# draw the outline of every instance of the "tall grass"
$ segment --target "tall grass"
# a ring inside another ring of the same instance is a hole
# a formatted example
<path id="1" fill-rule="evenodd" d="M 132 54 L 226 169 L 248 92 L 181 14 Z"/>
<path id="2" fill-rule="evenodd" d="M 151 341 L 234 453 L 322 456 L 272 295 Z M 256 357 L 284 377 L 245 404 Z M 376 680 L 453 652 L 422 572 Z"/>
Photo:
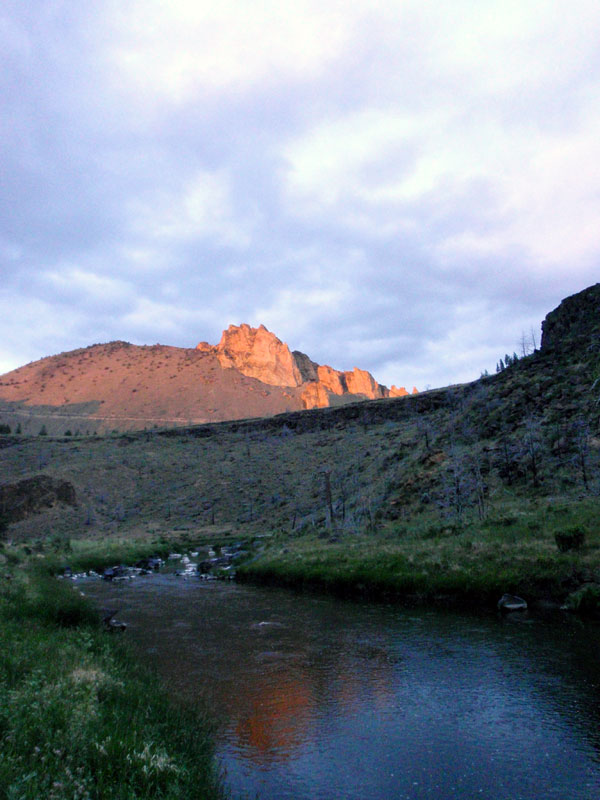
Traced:
<path id="1" fill-rule="evenodd" d="M 93 608 L 68 585 L 30 574 L 0 595 L 0 798 L 8 800 L 42 798 L 90 800 L 94 798 L 217 798 L 223 796 L 214 761 L 211 724 L 198 709 L 173 706 L 153 677 L 130 658 L 124 643 L 100 630 Z"/>

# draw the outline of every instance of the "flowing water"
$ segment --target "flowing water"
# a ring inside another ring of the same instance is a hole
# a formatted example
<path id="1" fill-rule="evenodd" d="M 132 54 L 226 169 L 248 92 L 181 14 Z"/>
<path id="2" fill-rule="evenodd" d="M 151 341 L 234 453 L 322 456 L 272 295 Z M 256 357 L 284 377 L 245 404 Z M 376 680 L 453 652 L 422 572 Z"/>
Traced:
<path id="1" fill-rule="evenodd" d="M 278 590 L 155 575 L 118 585 L 88 581 L 83 590 L 103 607 L 113 605 L 129 625 L 126 635 L 144 658 L 158 669 L 175 694 L 191 704 L 201 698 L 219 719 L 218 754 L 233 798 L 336 800 L 448 799 L 523 800 L 598 800 L 600 796 L 600 626 L 571 619 L 548 621 L 513 615 L 514 619 L 354 603 Z"/>

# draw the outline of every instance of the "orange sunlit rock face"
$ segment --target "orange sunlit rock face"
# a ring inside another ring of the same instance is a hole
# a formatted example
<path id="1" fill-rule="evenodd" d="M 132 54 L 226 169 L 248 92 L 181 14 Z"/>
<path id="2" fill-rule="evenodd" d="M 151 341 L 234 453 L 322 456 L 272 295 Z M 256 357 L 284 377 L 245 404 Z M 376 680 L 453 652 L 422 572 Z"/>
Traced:
<path id="1" fill-rule="evenodd" d="M 328 407 L 330 404 L 329 395 L 324 386 L 324 385 L 318 382 L 307 383 L 302 393 L 301 398 L 304 409 L 319 408 Z"/>
<path id="2" fill-rule="evenodd" d="M 317 371 L 319 383 L 331 392 L 337 395 L 341 395 L 349 391 L 346 382 L 344 374 L 326 365 L 322 366 L 319 366 Z"/>
<path id="3" fill-rule="evenodd" d="M 212 346 L 205 342 L 198 343 L 197 350 L 214 354 L 224 368 L 235 368 L 243 374 L 271 385 L 302 388 L 301 399 L 303 408 L 321 408 L 331 405 L 330 396 L 355 396 L 368 399 L 376 399 L 390 396 L 389 389 L 377 382 L 370 373 L 356 367 L 351 371 L 342 372 L 327 365 L 318 365 L 300 351 L 291 352 L 288 346 L 262 325 L 257 328 L 243 324 L 239 326 L 231 325 L 223 334 L 218 345 Z"/>
<path id="4" fill-rule="evenodd" d="M 256 378 L 264 383 L 277 386 L 295 387 L 303 383 L 302 374 L 288 346 L 262 325 L 255 329 L 244 323 L 239 326 L 231 325 L 223 332 L 220 342 L 213 350 L 223 368 L 234 367 L 247 376 Z"/>
<path id="5" fill-rule="evenodd" d="M 344 374 L 349 393 L 363 395 L 370 399 L 376 399 L 389 396 L 389 390 L 384 386 L 377 383 L 369 372 L 355 367 L 352 372 L 345 372 Z"/>

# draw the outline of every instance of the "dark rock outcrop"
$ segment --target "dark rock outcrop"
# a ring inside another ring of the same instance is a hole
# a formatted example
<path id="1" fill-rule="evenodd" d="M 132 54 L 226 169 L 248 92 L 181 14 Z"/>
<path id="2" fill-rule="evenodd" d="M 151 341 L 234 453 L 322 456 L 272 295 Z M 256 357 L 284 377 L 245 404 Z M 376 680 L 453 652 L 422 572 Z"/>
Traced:
<path id="1" fill-rule="evenodd" d="M 542 323 L 542 331 L 541 348 L 543 352 L 551 352 L 567 350 L 571 352 L 578 351 L 587 353 L 591 349 L 600 349 L 600 282 L 563 300 L 557 308 L 550 312 Z"/>
<path id="2" fill-rule="evenodd" d="M 0 516 L 5 524 L 19 521 L 33 514 L 38 513 L 58 503 L 68 504 L 72 506 L 76 505 L 76 493 L 72 484 L 67 481 L 53 478 L 47 475 L 40 475 L 13 483 L 0 485 Z"/>

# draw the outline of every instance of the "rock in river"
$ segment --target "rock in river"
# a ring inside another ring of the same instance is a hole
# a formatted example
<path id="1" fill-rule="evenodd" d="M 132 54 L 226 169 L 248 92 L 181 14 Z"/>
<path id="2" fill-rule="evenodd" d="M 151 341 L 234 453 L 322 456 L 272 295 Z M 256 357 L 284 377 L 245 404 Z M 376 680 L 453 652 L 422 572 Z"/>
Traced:
<path id="1" fill-rule="evenodd" d="M 523 611 L 527 609 L 527 602 L 522 598 L 518 596 L 505 593 L 498 602 L 497 606 L 499 611 L 503 613 L 518 611 Z"/>

